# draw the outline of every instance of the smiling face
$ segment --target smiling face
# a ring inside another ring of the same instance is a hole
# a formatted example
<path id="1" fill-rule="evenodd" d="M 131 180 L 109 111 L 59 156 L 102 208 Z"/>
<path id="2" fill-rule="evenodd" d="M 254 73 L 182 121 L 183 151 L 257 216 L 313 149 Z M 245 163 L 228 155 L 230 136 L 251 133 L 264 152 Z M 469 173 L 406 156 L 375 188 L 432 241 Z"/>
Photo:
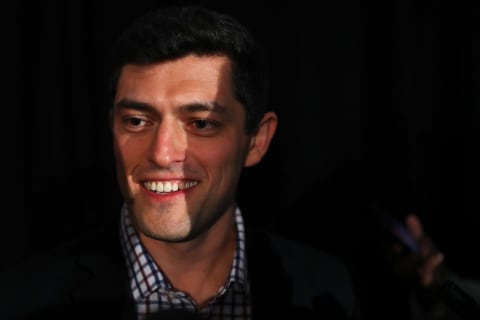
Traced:
<path id="1" fill-rule="evenodd" d="M 225 56 L 195 56 L 191 55 L 176 60 L 146 66 L 128 65 L 124 67 L 118 81 L 112 117 L 114 144 L 118 181 L 135 226 L 141 236 L 169 242 L 180 242 L 194 238 L 224 220 L 224 225 L 232 224 L 238 180 L 243 167 L 254 165 L 260 161 L 267 149 L 276 127 L 276 115 L 267 112 L 257 134 L 248 137 L 245 132 L 245 108 L 234 97 L 230 61 Z"/>

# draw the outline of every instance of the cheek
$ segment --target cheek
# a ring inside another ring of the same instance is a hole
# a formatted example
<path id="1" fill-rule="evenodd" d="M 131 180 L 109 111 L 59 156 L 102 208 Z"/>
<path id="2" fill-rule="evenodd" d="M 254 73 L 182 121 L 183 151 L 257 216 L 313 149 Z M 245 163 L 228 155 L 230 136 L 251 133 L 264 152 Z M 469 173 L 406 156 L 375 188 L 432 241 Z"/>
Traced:
<path id="1" fill-rule="evenodd" d="M 127 181 L 126 183 L 127 169 L 127 164 L 128 160 L 126 158 L 125 149 L 120 142 L 116 139 L 114 139 L 113 149 L 115 158 L 117 178 L 119 184 L 121 189 L 125 192 Z"/>
<path id="2" fill-rule="evenodd" d="M 114 138 L 114 144 L 113 146 L 115 158 L 117 182 L 123 195 L 126 199 L 132 198 L 136 185 L 134 182 L 133 172 L 138 165 L 142 158 L 141 156 L 142 152 L 142 144 L 138 143 L 133 143 L 131 140 Z"/>
<path id="3" fill-rule="evenodd" d="M 113 148 L 114 146 L 114 153 L 117 164 L 119 164 L 121 168 L 125 167 L 125 160 L 126 154 L 125 152 L 126 148 L 124 143 L 118 139 L 115 138 Z"/>
<path id="4" fill-rule="evenodd" d="M 206 145 L 195 147 L 191 144 L 190 151 L 191 155 L 202 163 L 210 171 L 227 171 L 231 173 L 234 171 L 240 171 L 243 166 L 243 163 L 245 155 L 244 149 L 242 143 L 229 140 L 226 142 L 217 141 L 207 146 Z"/>
<path id="5" fill-rule="evenodd" d="M 114 138 L 114 152 L 117 165 L 117 169 L 121 175 L 128 175 L 129 168 L 135 167 L 135 161 L 138 161 L 140 155 L 142 151 L 141 148 L 142 144 L 138 143 L 133 143 L 133 141 L 129 141 L 128 139 Z"/>

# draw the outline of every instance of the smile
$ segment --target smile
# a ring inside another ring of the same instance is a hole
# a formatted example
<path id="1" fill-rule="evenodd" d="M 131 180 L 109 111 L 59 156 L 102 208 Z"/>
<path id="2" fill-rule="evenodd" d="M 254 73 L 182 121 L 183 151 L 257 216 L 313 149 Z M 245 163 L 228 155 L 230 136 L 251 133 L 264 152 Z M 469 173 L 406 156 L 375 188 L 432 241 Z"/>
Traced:
<path id="1" fill-rule="evenodd" d="M 147 181 L 143 182 L 143 184 L 146 189 L 153 192 L 160 193 L 166 193 L 175 192 L 179 190 L 183 190 L 191 188 L 197 185 L 199 181 L 161 181 L 163 182 L 157 181 Z"/>

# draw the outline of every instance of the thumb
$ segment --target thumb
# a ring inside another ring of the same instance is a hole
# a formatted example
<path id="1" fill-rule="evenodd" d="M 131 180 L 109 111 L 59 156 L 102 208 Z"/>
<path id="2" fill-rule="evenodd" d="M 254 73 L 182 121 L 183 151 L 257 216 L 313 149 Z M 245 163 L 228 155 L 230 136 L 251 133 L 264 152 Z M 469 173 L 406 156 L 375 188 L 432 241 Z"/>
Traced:
<path id="1" fill-rule="evenodd" d="M 421 222 L 419 218 L 416 214 L 411 213 L 406 216 L 405 221 L 405 225 L 412 235 L 416 240 L 420 240 L 424 235 L 423 227 Z"/>

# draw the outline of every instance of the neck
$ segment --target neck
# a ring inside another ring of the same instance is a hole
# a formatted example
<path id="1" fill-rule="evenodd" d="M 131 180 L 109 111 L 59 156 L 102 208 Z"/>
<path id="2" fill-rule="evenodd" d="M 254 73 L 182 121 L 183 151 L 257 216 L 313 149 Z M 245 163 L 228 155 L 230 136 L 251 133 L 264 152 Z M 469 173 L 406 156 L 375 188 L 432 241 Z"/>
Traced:
<path id="1" fill-rule="evenodd" d="M 187 242 L 177 243 L 169 243 L 156 240 L 140 235 L 140 239 L 156 263 L 175 289 L 182 291 L 188 294 L 200 305 L 207 303 L 210 299 L 216 295 L 219 290 L 225 283 L 232 266 L 236 247 L 236 241 L 235 218 L 234 209 L 224 215 L 205 233 L 194 239 Z"/>

